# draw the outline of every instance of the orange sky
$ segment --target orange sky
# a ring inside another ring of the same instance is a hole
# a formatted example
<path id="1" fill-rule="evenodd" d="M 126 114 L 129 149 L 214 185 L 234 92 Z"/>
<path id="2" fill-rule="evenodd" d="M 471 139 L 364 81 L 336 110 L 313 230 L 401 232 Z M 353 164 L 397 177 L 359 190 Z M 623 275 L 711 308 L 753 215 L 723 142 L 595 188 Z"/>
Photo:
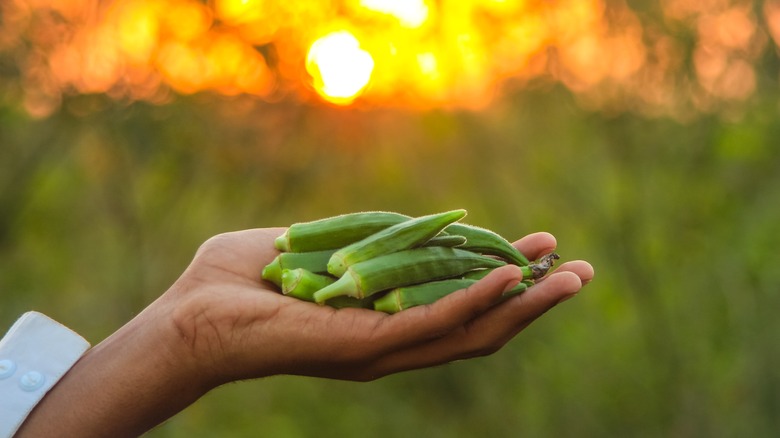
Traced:
<path id="1" fill-rule="evenodd" d="M 780 39 L 780 0 L 766 1 L 762 17 L 755 16 L 752 2 L 721 0 L 664 0 L 660 2 L 666 21 L 687 28 L 697 37 L 691 56 L 692 76 L 681 75 L 687 56 L 681 42 L 619 1 L 584 0 L 537 1 L 531 0 L 360 0 L 299 2 L 258 0 L 114 0 L 8 0 L 2 3 L 0 51 L 19 53 L 25 104 L 30 113 L 43 115 L 55 109 L 61 95 L 71 93 L 105 93 L 115 98 L 165 103 L 174 95 L 208 91 L 226 95 L 245 94 L 268 100 L 291 98 L 336 105 L 363 105 L 408 108 L 484 108 L 504 91 L 538 79 L 561 82 L 585 103 L 596 106 L 622 105 L 649 112 L 673 112 L 681 96 L 703 111 L 724 101 L 744 101 L 756 90 L 755 62 L 760 54 Z M 21 51 L 28 40 L 33 49 Z M 758 24 L 766 19 L 766 30 Z"/>

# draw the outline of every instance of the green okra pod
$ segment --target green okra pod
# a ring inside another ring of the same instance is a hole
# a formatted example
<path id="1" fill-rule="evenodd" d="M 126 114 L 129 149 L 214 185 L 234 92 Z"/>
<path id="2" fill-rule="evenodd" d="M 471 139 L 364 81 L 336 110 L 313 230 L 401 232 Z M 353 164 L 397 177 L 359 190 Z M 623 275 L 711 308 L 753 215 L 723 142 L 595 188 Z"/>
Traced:
<path id="1" fill-rule="evenodd" d="M 453 223 L 444 229 L 449 233 L 466 237 L 466 243 L 458 247 L 483 254 L 497 256 L 505 259 L 511 263 L 520 266 L 528 265 L 529 261 L 523 254 L 508 241 L 500 235 L 490 230 L 472 225 L 460 223 Z"/>
<path id="2" fill-rule="evenodd" d="M 410 219 L 407 215 L 392 212 L 373 211 L 367 212 L 350 213 L 307 222 L 294 223 L 281 235 L 276 238 L 274 245 L 279 251 L 294 252 L 306 252 L 330 249 L 338 249 L 367 237 L 383 229 Z"/>
<path id="3" fill-rule="evenodd" d="M 269 281 L 282 288 L 282 274 L 284 270 L 289 270 L 298 268 L 302 268 L 315 273 L 322 274 L 327 273 L 327 263 L 331 256 L 336 250 L 329 250 L 295 253 L 285 252 L 281 253 L 263 268 L 261 275 L 262 279 Z"/>
<path id="4" fill-rule="evenodd" d="M 463 236 L 455 235 L 437 235 L 426 242 L 421 246 L 433 246 L 454 247 L 458 247 L 466 243 L 467 239 Z"/>
<path id="5" fill-rule="evenodd" d="M 295 269 L 286 269 L 282 271 L 282 293 L 288 296 L 294 297 L 306 301 L 314 301 L 313 296 L 315 292 L 331 284 L 337 280 L 333 277 L 326 275 L 317 274 L 302 268 Z"/>
<path id="6" fill-rule="evenodd" d="M 284 270 L 282 274 L 282 290 L 283 294 L 305 301 L 314 302 L 313 294 L 317 291 L 334 282 L 337 278 L 327 275 L 316 274 L 301 268 L 289 270 Z M 326 305 L 336 308 L 372 308 L 372 303 L 368 300 L 361 300 L 356 298 L 345 296 L 339 296 L 325 302 Z"/>
<path id="7" fill-rule="evenodd" d="M 392 314 L 413 307 L 432 303 L 445 296 L 459 290 L 464 289 L 477 282 L 478 280 L 458 278 L 456 279 L 447 279 L 428 282 L 420 284 L 396 288 L 392 289 L 382 296 L 374 300 L 373 304 L 374 310 Z"/>
<path id="8" fill-rule="evenodd" d="M 372 302 L 374 310 L 392 314 L 413 307 L 430 304 L 452 293 L 469 287 L 479 281 L 478 279 L 464 278 L 455 278 L 435 281 L 392 289 Z M 534 283 L 529 280 L 524 280 L 509 290 L 503 293 L 501 301 L 523 292 Z"/>
<path id="9" fill-rule="evenodd" d="M 466 210 L 460 209 L 446 212 L 418 217 L 390 226 L 363 239 L 338 250 L 332 255 L 328 263 L 328 272 L 335 276 L 341 276 L 349 266 L 382 255 L 413 248 L 423 244 L 439 234 L 447 226 L 466 216 Z"/>
<path id="10" fill-rule="evenodd" d="M 493 268 L 505 265 L 504 261 L 455 248 L 439 247 L 420 247 L 387 254 L 360 262 L 350 266 L 336 282 L 316 292 L 314 298 L 316 302 L 322 303 L 331 298 L 344 295 L 359 298 L 364 298 L 378 292 L 398 287 L 459 276 L 468 271 L 481 268 Z"/>
<path id="11" fill-rule="evenodd" d="M 470 271 L 463 274 L 462 278 L 466 279 L 475 280 L 479 280 L 487 276 L 494 269 L 490 268 L 485 268 L 483 269 L 477 269 Z"/>

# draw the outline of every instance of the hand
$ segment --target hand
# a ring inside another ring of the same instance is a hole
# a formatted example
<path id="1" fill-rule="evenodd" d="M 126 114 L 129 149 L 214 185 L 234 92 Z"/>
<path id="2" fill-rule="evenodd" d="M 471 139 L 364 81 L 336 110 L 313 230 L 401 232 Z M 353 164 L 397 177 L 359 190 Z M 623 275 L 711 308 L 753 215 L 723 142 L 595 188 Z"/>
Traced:
<path id="1" fill-rule="evenodd" d="M 202 246 L 187 270 L 168 293 L 174 302 L 183 303 L 175 314 L 176 325 L 191 352 L 192 362 L 202 371 L 205 363 L 213 374 L 205 378 L 214 384 L 278 374 L 294 374 L 353 380 L 371 380 L 400 371 L 432 366 L 458 360 L 494 353 L 534 320 L 561 301 L 574 295 L 594 276 L 591 266 L 583 261 L 568 262 L 520 296 L 496 305 L 501 293 L 521 280 L 520 270 L 513 266 L 503 267 L 468 289 L 453 294 L 430 305 L 412 308 L 393 315 L 364 309 L 335 309 L 280 295 L 272 285 L 260 280 L 260 270 L 277 255 L 272 242 L 284 228 L 247 230 L 215 236 Z M 532 260 L 555 249 L 556 239 L 548 233 L 536 233 L 519 240 L 515 245 Z"/>
<path id="2" fill-rule="evenodd" d="M 280 374 L 292 374 L 365 381 L 394 373 L 494 353 L 542 314 L 579 291 L 594 276 L 591 266 L 583 261 L 567 262 L 522 294 L 498 304 L 501 293 L 515 285 L 522 277 L 517 266 L 501 267 L 471 287 L 454 293 L 432 304 L 416 307 L 391 315 L 364 309 L 335 309 L 283 296 L 259 278 L 262 268 L 276 256 L 273 241 L 283 228 L 248 230 L 218 235 L 203 244 L 186 270 L 168 291 L 116 332 L 87 352 L 36 406 L 18 432 L 18 437 L 31 436 L 127 437 L 138 436 L 182 410 L 215 387 L 230 381 Z M 534 233 L 514 243 L 530 260 L 555 250 L 555 238 L 547 233 Z"/>

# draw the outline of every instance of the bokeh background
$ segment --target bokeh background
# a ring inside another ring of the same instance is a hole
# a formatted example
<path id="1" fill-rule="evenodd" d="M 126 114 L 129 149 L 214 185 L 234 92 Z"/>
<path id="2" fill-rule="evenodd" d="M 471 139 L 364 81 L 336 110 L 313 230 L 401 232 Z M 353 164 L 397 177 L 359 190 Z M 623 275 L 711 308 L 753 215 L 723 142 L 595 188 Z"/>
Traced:
<path id="1" fill-rule="evenodd" d="M 466 207 L 468 222 L 493 229 L 512 240 L 539 229 L 555 233 L 563 259 L 589 259 L 597 277 L 577 298 L 556 308 L 492 356 L 360 383 L 282 376 L 221 387 L 147 435 L 151 437 L 231 436 L 319 437 L 511 437 L 770 437 L 780 430 L 780 61 L 780 1 L 713 0 L 405 1 L 113 0 L 4 0 L 0 10 L 0 331 L 30 308 L 49 314 L 97 344 L 166 290 L 187 265 L 200 243 L 217 232 L 280 225 L 359 210 L 393 210 L 415 215 Z"/>

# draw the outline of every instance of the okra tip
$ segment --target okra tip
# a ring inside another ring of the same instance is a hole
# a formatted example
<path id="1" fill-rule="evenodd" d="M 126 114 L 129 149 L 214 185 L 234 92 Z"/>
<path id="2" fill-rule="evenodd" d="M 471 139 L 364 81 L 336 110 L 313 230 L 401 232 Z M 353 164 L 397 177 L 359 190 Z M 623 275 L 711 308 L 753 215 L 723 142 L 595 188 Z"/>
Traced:
<path id="1" fill-rule="evenodd" d="M 274 260 L 264 267 L 261 273 L 261 278 L 265 280 L 273 282 L 275 284 L 280 285 L 282 280 L 282 271 L 280 261 L 277 256 Z"/>
<path id="2" fill-rule="evenodd" d="M 396 313 L 400 310 L 401 306 L 400 301 L 399 294 L 397 290 L 393 290 L 388 293 L 380 297 L 373 301 L 373 306 L 374 310 L 379 311 L 390 314 Z"/>
<path id="3" fill-rule="evenodd" d="M 348 296 L 358 298 L 363 298 L 358 285 L 354 277 L 349 272 L 348 271 L 337 280 L 314 293 L 313 297 L 315 302 L 319 304 L 323 304 L 330 299 L 341 296 Z"/>
<path id="4" fill-rule="evenodd" d="M 456 222 L 464 218 L 467 214 L 467 210 L 465 209 L 457 209 L 449 211 L 445 214 L 451 218 L 452 218 L 452 222 Z"/>
<path id="5" fill-rule="evenodd" d="M 282 294 L 287 294 L 296 287 L 301 280 L 301 274 L 300 270 L 296 270 L 284 269 L 281 273 Z"/>
<path id="6" fill-rule="evenodd" d="M 347 266 L 341 253 L 337 252 L 332 255 L 328 261 L 327 266 L 327 270 L 331 275 L 339 277 L 343 275 L 347 268 Z"/>
<path id="7" fill-rule="evenodd" d="M 290 251 L 289 235 L 289 231 L 285 231 L 285 233 L 279 236 L 275 239 L 274 244 L 275 248 L 280 251 Z"/>
<path id="8" fill-rule="evenodd" d="M 552 268 L 556 260 L 560 259 L 560 257 L 557 253 L 553 252 L 543 256 L 539 259 L 539 263 L 532 263 L 527 266 L 531 272 L 530 279 L 536 280 L 546 275 L 548 271 Z"/>

